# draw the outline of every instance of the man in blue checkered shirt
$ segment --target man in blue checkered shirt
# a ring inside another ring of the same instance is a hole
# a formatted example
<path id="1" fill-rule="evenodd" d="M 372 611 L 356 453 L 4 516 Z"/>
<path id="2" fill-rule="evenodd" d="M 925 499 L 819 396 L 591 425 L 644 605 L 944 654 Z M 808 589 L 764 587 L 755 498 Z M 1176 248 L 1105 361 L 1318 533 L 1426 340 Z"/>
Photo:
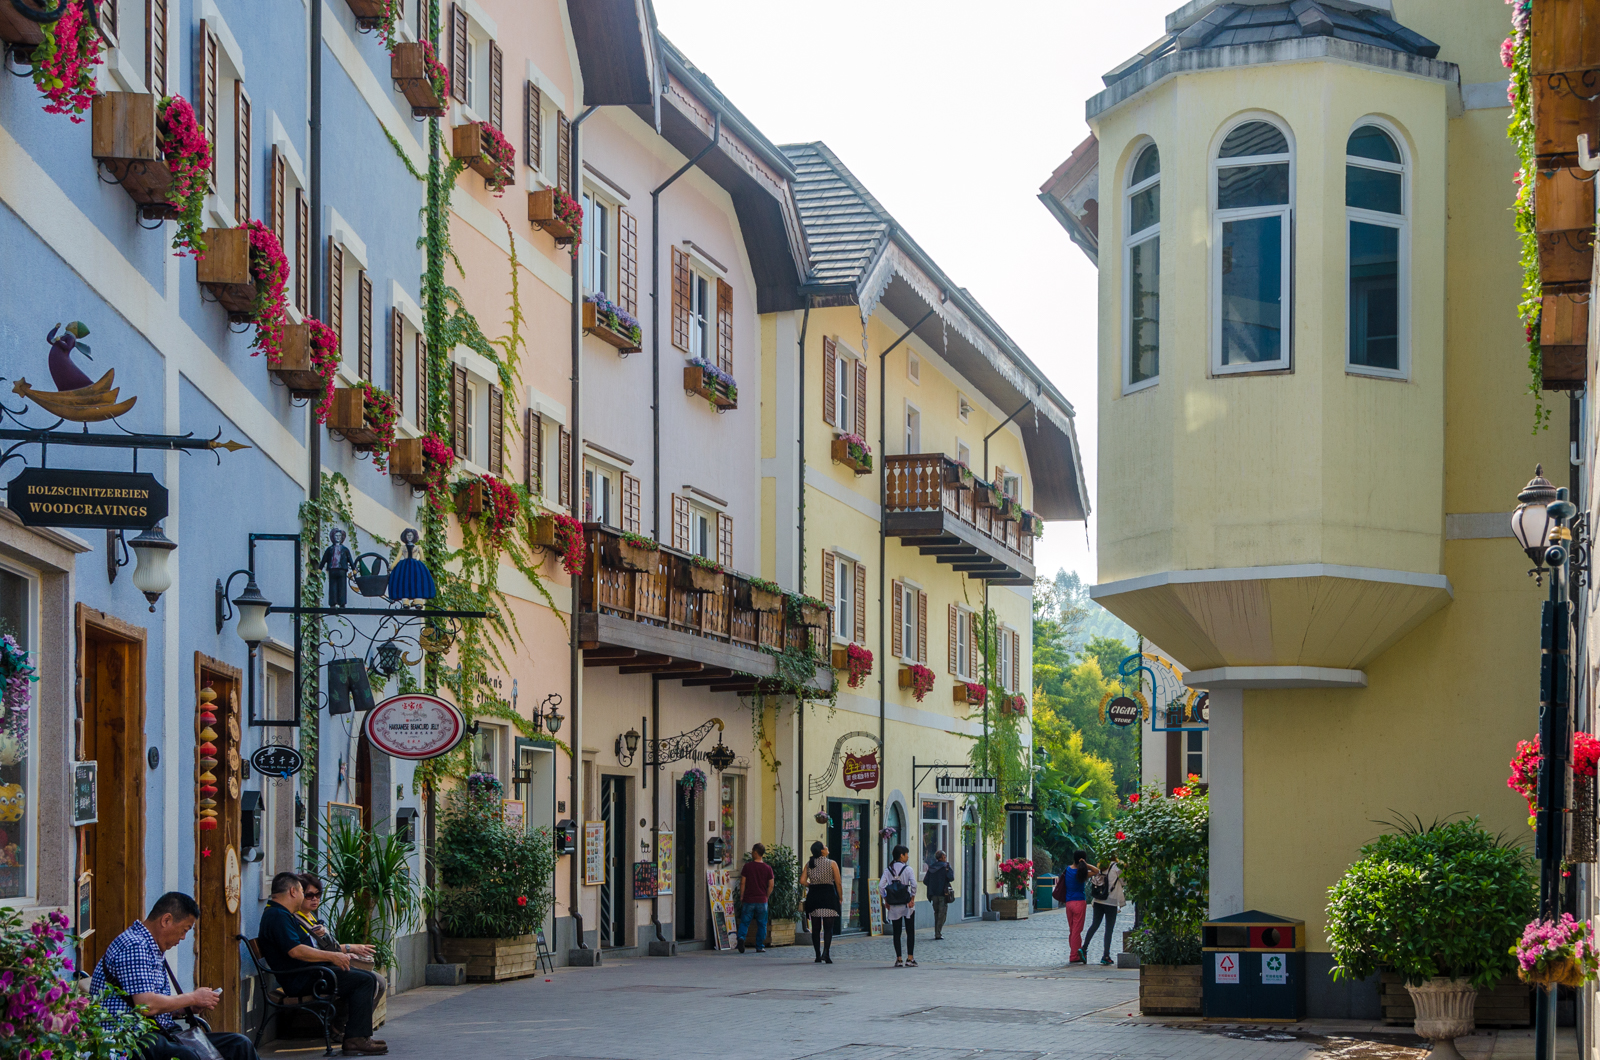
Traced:
<path id="1" fill-rule="evenodd" d="M 186 994 L 173 995 L 164 953 L 182 941 L 197 922 L 201 910 L 191 896 L 180 892 L 169 892 L 157 900 L 146 919 L 137 921 L 113 940 L 93 971 L 92 990 L 99 995 L 109 984 L 129 996 L 136 1009 L 156 1022 L 163 1035 L 143 1052 L 143 1060 L 196 1060 L 192 1051 L 172 1040 L 167 1034 L 181 1030 L 174 1015 L 187 1009 L 212 1010 L 218 1005 L 222 991 L 200 987 Z M 210 1040 L 224 1060 L 257 1060 L 257 1053 L 247 1036 L 222 1032 L 207 1032 Z M 112 1013 L 126 1012 L 130 1006 L 127 997 L 108 997 L 104 1006 Z"/>

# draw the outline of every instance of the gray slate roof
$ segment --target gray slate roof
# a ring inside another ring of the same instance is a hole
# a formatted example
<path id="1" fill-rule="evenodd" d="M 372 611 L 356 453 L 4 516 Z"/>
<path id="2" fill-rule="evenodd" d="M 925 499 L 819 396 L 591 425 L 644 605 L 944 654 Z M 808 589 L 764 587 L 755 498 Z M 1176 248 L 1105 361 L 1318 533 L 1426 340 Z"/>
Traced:
<path id="1" fill-rule="evenodd" d="M 1304 38 L 1330 37 L 1431 59 L 1438 57 L 1439 45 L 1402 26 L 1380 10 L 1369 9 L 1348 10 L 1324 0 L 1293 0 L 1273 3 L 1222 3 L 1183 29 L 1168 34 L 1142 52 L 1103 76 L 1108 87 L 1162 58 L 1181 51 L 1265 44 Z"/>
<path id="2" fill-rule="evenodd" d="M 808 242 L 812 272 L 810 282 L 820 284 L 854 284 L 860 281 L 888 238 L 891 216 L 822 142 L 781 146 L 798 176 L 794 184 L 795 199 Z"/>

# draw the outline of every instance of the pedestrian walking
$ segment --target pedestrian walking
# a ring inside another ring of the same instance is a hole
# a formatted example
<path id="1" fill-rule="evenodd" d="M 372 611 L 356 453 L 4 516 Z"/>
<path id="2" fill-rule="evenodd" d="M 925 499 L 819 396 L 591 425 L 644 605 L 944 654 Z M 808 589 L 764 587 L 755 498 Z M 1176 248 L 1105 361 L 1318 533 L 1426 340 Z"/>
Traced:
<path id="1" fill-rule="evenodd" d="M 740 894 L 741 910 L 739 918 L 737 950 L 742 954 L 746 949 L 746 935 L 752 916 L 756 921 L 758 934 L 756 952 L 760 953 L 765 951 L 767 941 L 769 900 L 775 877 L 774 869 L 764 862 L 765 849 L 763 844 L 755 843 L 751 850 L 751 860 L 744 864 L 740 877 Z"/>
<path id="2" fill-rule="evenodd" d="M 914 956 L 915 908 L 916 877 L 908 864 L 909 847 L 896 844 L 891 853 L 892 860 L 880 879 L 880 898 L 885 908 L 885 916 L 892 928 L 896 958 L 894 967 L 917 967 L 917 962 Z M 903 961 L 901 946 L 902 926 L 905 934 L 905 955 Z"/>
<path id="3" fill-rule="evenodd" d="M 1082 954 L 1082 932 L 1086 911 L 1086 890 L 1091 871 L 1086 852 L 1077 849 L 1073 856 L 1073 864 L 1059 875 L 1051 896 L 1063 904 L 1069 927 L 1070 956 L 1069 963 L 1088 963 Z"/>
<path id="4" fill-rule="evenodd" d="M 842 888 L 840 871 L 837 863 L 829 859 L 827 846 L 819 840 L 811 845 L 811 856 L 806 864 L 802 884 L 804 889 L 803 908 L 810 921 L 815 958 L 814 963 L 833 963 L 830 955 L 831 941 L 839 924 Z"/>
<path id="5" fill-rule="evenodd" d="M 1113 963 L 1110 957 L 1113 931 L 1124 899 L 1121 866 L 1114 858 L 1110 863 L 1099 865 L 1089 881 L 1089 892 L 1093 913 L 1093 920 L 1084 938 L 1083 946 L 1085 950 L 1091 945 L 1097 931 L 1103 923 L 1105 927 L 1101 965 L 1109 965 Z"/>
<path id="6" fill-rule="evenodd" d="M 923 881 L 933 910 L 934 920 L 935 940 L 942 940 L 942 929 L 945 923 L 950 902 L 954 900 L 953 882 L 954 878 L 953 866 L 949 864 L 945 850 L 940 850 L 935 853 L 935 861 L 929 865 Z"/>

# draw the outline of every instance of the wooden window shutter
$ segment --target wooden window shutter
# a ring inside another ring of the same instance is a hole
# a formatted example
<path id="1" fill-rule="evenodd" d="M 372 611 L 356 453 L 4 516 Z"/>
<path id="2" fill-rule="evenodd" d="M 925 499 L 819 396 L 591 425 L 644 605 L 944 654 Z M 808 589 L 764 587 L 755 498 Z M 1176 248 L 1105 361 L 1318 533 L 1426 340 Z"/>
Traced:
<path id="1" fill-rule="evenodd" d="M 451 95 L 463 103 L 467 102 L 466 93 L 468 55 L 468 14 L 458 3 L 451 3 L 450 8 L 451 27 L 450 46 L 450 67 Z"/>
<path id="2" fill-rule="evenodd" d="M 149 90 L 159 98 L 168 95 L 167 69 L 168 25 L 167 11 L 168 0 L 146 0 L 145 82 Z"/>
<path id="3" fill-rule="evenodd" d="M 731 566 L 733 561 L 733 518 L 725 513 L 718 512 L 717 517 L 717 547 L 718 563 L 725 566 Z"/>
<path id="4" fill-rule="evenodd" d="M 924 664 L 929 664 L 931 660 L 928 648 L 930 626 L 928 617 L 929 609 L 928 595 L 924 592 L 918 592 L 918 598 L 919 618 L 918 641 L 919 656 L 918 661 Z"/>
<path id="5" fill-rule="evenodd" d="M 619 306 L 632 315 L 638 316 L 638 274 L 637 219 L 629 210 L 618 207 L 618 242 L 619 254 L 618 277 Z"/>
<path id="6" fill-rule="evenodd" d="M 639 478 L 625 472 L 622 477 L 622 528 L 625 532 L 640 533 L 642 520 L 641 487 Z"/>
<path id="7" fill-rule="evenodd" d="M 1004 494 L 1004 470 L 1002 465 L 995 465 L 994 470 L 994 477 L 992 481 L 995 486 L 1001 489 Z"/>
<path id="8" fill-rule="evenodd" d="M 504 115 L 503 52 L 497 42 L 489 41 L 489 122 L 498 130 L 503 130 Z"/>
<path id="9" fill-rule="evenodd" d="M 542 465 L 542 417 L 531 409 L 526 409 L 525 413 L 524 436 L 524 484 L 531 497 L 537 497 L 542 495 L 541 479 L 543 470 Z"/>
<path id="10" fill-rule="evenodd" d="M 1012 639 L 1011 662 L 1011 671 L 1009 679 L 1009 687 L 1014 692 L 1021 692 L 1020 677 L 1020 632 L 1013 631 L 1010 635 Z"/>
<path id="11" fill-rule="evenodd" d="M 673 493 L 672 498 L 672 547 L 684 551 L 688 551 L 690 534 L 690 507 L 687 498 Z"/>
<path id="12" fill-rule="evenodd" d="M 717 282 L 717 351 L 718 365 L 724 371 L 732 375 L 733 357 L 733 299 L 731 285 L 719 278 Z"/>
<path id="13" fill-rule="evenodd" d="M 905 655 L 905 647 L 903 635 L 904 611 L 904 588 L 899 580 L 893 580 L 892 585 L 893 602 L 892 617 L 892 656 L 898 659 Z"/>
<path id="14" fill-rule="evenodd" d="M 557 184 L 561 191 L 569 195 L 572 193 L 570 167 L 571 129 L 569 120 L 563 111 L 557 110 Z"/>
<path id="15" fill-rule="evenodd" d="M 958 607 L 951 603 L 948 607 L 948 672 L 952 674 L 959 674 L 958 663 Z"/>
<path id="16" fill-rule="evenodd" d="M 823 418 L 825 423 L 836 427 L 840 425 L 836 423 L 837 394 L 836 361 L 837 359 L 836 342 L 833 338 L 825 336 L 823 340 L 823 363 L 824 377 L 822 390 L 823 394 Z"/>
<path id="17" fill-rule="evenodd" d="M 558 428 L 558 472 L 559 476 L 558 491 L 558 504 L 571 507 L 571 435 L 564 426 Z"/>
<path id="18" fill-rule="evenodd" d="M 981 681 L 984 677 L 983 667 L 984 663 L 983 630 L 978 613 L 971 613 L 969 617 L 969 648 L 968 671 L 974 681 Z"/>
<path id="19" fill-rule="evenodd" d="M 435 35 L 431 19 L 431 5 L 429 0 L 417 0 L 418 20 L 418 39 L 433 42 Z"/>
<path id="20" fill-rule="evenodd" d="M 468 446 L 468 412 L 467 408 L 468 390 L 468 373 L 465 367 L 458 365 L 451 365 L 451 404 L 452 446 L 457 455 L 465 457 Z"/>
<path id="21" fill-rule="evenodd" d="M 822 581 L 822 591 L 821 598 L 826 606 L 831 608 L 835 602 L 835 567 L 834 554 L 827 550 L 823 550 L 821 559 Z"/>
<path id="22" fill-rule="evenodd" d="M 527 164 L 536 170 L 542 170 L 542 92 L 535 82 L 528 80 L 526 85 L 525 128 L 525 157 Z"/>
<path id="23" fill-rule="evenodd" d="M 219 40 L 208 27 L 206 21 L 201 19 L 199 35 L 200 57 L 197 66 L 199 84 L 197 94 L 200 100 L 200 112 L 198 119 L 202 124 L 205 137 L 211 149 L 211 177 L 214 188 L 217 178 L 219 63 Z"/>
<path id="24" fill-rule="evenodd" d="M 428 395 L 429 391 L 429 371 L 426 339 L 424 333 L 418 332 L 415 337 L 415 375 L 416 383 L 415 422 L 418 428 L 425 433 L 429 431 Z"/>
<path id="25" fill-rule="evenodd" d="M 864 359 L 856 361 L 855 368 L 854 416 L 854 433 L 865 439 L 868 433 L 867 418 L 867 388 L 868 370 Z"/>
<path id="26" fill-rule="evenodd" d="M 691 275 L 687 253 L 677 247 L 673 247 L 671 259 L 672 269 L 672 296 L 671 309 L 673 346 L 685 353 L 690 353 L 690 295 Z"/>
<path id="27" fill-rule="evenodd" d="M 287 248 L 286 237 L 287 229 L 286 204 L 286 193 L 287 167 L 286 160 L 277 144 L 274 144 L 271 151 L 269 186 L 267 201 L 267 219 L 268 227 L 278 239 L 281 247 Z"/>
<path id="28" fill-rule="evenodd" d="M 390 392 L 397 409 L 404 410 L 404 319 L 398 307 L 391 307 L 390 348 Z"/>
<path id="29" fill-rule="evenodd" d="M 304 314 L 309 314 L 310 246 L 309 203 L 304 189 L 297 188 L 295 192 L 295 217 L 296 221 L 295 244 L 295 287 L 294 294 L 296 307 Z"/>
<path id="30" fill-rule="evenodd" d="M 866 627 L 866 602 L 867 578 L 865 565 L 857 562 L 854 566 L 854 592 L 853 641 L 864 644 L 867 636 Z"/>
<path id="31" fill-rule="evenodd" d="M 235 218 L 240 225 L 245 224 L 251 214 L 251 162 L 252 156 L 251 133 L 252 126 L 250 101 L 242 81 L 235 81 L 235 133 L 236 155 L 235 190 Z"/>
<path id="32" fill-rule="evenodd" d="M 329 279 L 328 302 L 328 314 L 329 318 L 326 322 L 336 333 L 342 351 L 344 326 L 343 309 L 343 248 L 330 236 L 328 255 L 328 275 Z"/>
<path id="33" fill-rule="evenodd" d="M 503 391 L 498 386 L 490 385 L 488 389 L 488 468 L 495 476 L 503 476 L 504 470 L 503 436 L 504 426 L 504 402 Z"/>
<path id="34" fill-rule="evenodd" d="M 358 374 L 360 379 L 369 382 L 373 381 L 373 288 L 368 271 L 363 269 L 358 271 Z"/>
<path id="35" fill-rule="evenodd" d="M 101 32 L 111 46 L 116 46 L 117 42 L 119 25 L 118 8 L 118 0 L 95 0 Z"/>

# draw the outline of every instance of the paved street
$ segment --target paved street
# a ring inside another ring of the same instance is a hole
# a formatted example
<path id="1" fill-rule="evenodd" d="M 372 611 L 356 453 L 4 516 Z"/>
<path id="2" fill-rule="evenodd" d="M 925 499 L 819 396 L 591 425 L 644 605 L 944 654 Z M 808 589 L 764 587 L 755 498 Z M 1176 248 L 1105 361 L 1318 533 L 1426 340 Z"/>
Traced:
<path id="1" fill-rule="evenodd" d="M 1245 1060 L 1414 1060 L 1425 1055 L 1420 1042 L 1398 1028 L 1355 1023 L 1304 1025 L 1292 1028 L 1218 1027 L 1185 1020 L 1150 1021 L 1137 1016 L 1138 973 L 1097 966 L 1065 968 L 1067 932 L 1060 912 L 1021 922 L 952 924 L 939 944 L 924 930 L 917 969 L 894 970 L 892 944 L 885 938 L 837 940 L 833 966 L 813 964 L 810 947 L 777 948 L 761 954 L 697 952 L 674 958 L 612 960 L 599 969 L 562 969 L 550 976 L 494 985 L 419 989 L 391 1000 L 390 1020 L 382 1032 L 394 1057 L 415 1060 L 711 1060 L 982 1060 L 1226 1058 Z M 1458 1043 L 1467 1060 L 1512 1060 L 1533 1055 L 1526 1032 L 1483 1033 Z M 264 1055 L 301 1058 L 321 1053 L 320 1043 L 286 1042 Z"/>

